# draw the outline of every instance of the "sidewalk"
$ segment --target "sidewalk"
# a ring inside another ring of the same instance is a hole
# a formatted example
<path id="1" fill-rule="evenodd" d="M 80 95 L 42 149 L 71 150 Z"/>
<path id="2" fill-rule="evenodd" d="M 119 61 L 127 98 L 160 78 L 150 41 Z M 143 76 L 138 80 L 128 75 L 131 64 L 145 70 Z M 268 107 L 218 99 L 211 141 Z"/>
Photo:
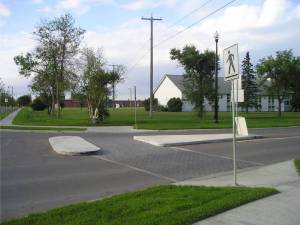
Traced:
<path id="1" fill-rule="evenodd" d="M 0 121 L 0 125 L 4 126 L 8 126 L 12 125 L 12 122 L 15 117 L 21 109 L 20 107 L 19 109 L 18 109 L 11 113 Z"/>
<path id="2" fill-rule="evenodd" d="M 238 184 L 242 186 L 263 187 L 273 187 L 280 191 L 281 193 L 239 207 L 225 212 L 194 224 L 195 225 L 214 225 L 218 224 L 227 225 L 291 225 L 300 224 L 300 178 L 296 171 L 293 161 L 286 161 L 288 162 L 279 163 L 250 170 L 246 170 L 238 173 Z M 199 179 L 193 179 L 177 183 L 179 185 L 190 185 L 223 186 L 229 186 L 233 185 L 233 178 L 232 174 L 227 174 L 222 176 L 222 175 Z"/>

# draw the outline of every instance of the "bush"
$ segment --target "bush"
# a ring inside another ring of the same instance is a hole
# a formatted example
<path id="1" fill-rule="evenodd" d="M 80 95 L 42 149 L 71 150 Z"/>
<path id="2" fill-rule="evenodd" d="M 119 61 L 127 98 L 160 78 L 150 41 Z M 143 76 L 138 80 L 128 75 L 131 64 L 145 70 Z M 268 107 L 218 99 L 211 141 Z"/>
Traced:
<path id="1" fill-rule="evenodd" d="M 39 96 L 38 98 L 34 99 L 31 105 L 31 108 L 35 111 L 42 111 L 46 109 L 47 107 L 47 106 L 40 98 Z"/>
<path id="2" fill-rule="evenodd" d="M 170 112 L 181 112 L 182 110 L 182 104 L 183 104 L 180 98 L 172 98 L 168 101 L 167 105 L 169 113 Z"/>
<path id="3" fill-rule="evenodd" d="M 150 98 L 146 99 L 145 98 L 144 104 L 145 110 L 148 111 L 150 110 Z M 159 99 L 155 98 L 153 100 L 153 110 L 156 111 L 158 110 L 158 100 Z"/>
<path id="4" fill-rule="evenodd" d="M 157 111 L 162 112 L 167 112 L 168 110 L 168 108 L 164 106 L 160 105 L 159 105 L 157 109 Z"/>
<path id="5" fill-rule="evenodd" d="M 31 102 L 31 96 L 29 95 L 25 95 L 21 96 L 17 99 L 19 106 L 29 106 Z"/>

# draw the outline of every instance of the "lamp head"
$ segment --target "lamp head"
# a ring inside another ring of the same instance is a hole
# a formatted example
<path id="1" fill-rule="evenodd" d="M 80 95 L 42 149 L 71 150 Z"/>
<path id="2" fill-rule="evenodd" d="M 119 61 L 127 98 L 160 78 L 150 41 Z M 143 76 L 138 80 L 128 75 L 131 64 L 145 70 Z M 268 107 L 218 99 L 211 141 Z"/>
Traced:
<path id="1" fill-rule="evenodd" d="M 219 34 L 216 30 L 214 37 L 216 42 L 218 42 L 219 38 Z"/>

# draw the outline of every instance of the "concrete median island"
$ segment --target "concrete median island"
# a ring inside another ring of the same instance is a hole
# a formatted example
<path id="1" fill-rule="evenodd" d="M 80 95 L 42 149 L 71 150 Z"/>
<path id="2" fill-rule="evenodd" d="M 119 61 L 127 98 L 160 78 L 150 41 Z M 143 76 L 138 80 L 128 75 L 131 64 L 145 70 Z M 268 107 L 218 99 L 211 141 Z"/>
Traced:
<path id="1" fill-rule="evenodd" d="M 207 143 L 222 142 L 231 141 L 232 139 L 232 134 L 194 134 L 192 135 L 158 135 L 138 136 L 134 136 L 134 140 L 135 140 L 147 143 L 155 146 L 159 146 L 163 147 L 168 146 L 172 146 L 185 145 L 192 144 Z M 246 136 L 237 136 L 237 140 L 247 140 L 251 139 L 262 138 L 262 136 L 258 135 L 250 135 Z"/>
<path id="2" fill-rule="evenodd" d="M 100 148 L 93 144 L 87 141 L 80 137 L 76 136 L 55 136 L 57 137 L 53 137 L 49 138 L 49 142 L 53 150 L 59 154 L 68 155 L 77 155 L 84 154 L 95 153 L 100 150 Z"/>

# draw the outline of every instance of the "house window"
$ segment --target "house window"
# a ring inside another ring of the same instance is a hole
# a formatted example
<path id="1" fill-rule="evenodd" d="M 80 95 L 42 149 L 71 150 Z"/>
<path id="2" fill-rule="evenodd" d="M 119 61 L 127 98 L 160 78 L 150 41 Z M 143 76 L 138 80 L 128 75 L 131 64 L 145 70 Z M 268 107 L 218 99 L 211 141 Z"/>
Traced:
<path id="1" fill-rule="evenodd" d="M 274 97 L 273 96 L 269 96 L 268 101 L 268 111 L 274 111 L 275 110 L 274 101 Z"/>
<path id="2" fill-rule="evenodd" d="M 227 108 L 227 112 L 230 112 L 231 110 L 231 98 L 230 94 L 227 94 L 226 96 Z"/>
<path id="3" fill-rule="evenodd" d="M 261 97 L 257 97 L 255 101 L 257 106 L 257 111 L 261 111 L 262 104 L 261 103 Z"/>

